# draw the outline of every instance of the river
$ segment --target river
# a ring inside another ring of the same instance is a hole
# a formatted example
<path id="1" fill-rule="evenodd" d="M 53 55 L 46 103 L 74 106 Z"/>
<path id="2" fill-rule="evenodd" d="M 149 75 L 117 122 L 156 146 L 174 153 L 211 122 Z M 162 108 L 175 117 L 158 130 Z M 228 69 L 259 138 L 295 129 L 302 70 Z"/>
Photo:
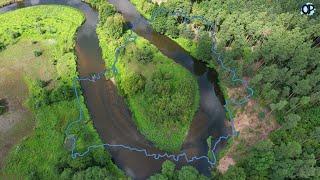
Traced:
<path id="1" fill-rule="evenodd" d="M 190 156 L 197 156 L 206 155 L 208 150 L 206 139 L 210 134 L 216 139 L 220 136 L 226 134 L 225 119 L 224 100 L 219 87 L 217 84 L 218 78 L 216 72 L 207 68 L 205 64 L 196 60 L 187 52 L 171 39 L 152 30 L 147 20 L 142 17 L 128 0 L 110 0 L 109 2 L 115 5 L 118 11 L 122 13 L 128 23 L 130 23 L 134 32 L 147 39 L 159 49 L 164 54 L 187 69 L 197 77 L 198 84 L 200 88 L 200 108 L 196 113 L 187 136 L 183 144 L 181 151 L 186 153 Z M 122 97 L 117 92 L 115 85 L 109 80 L 102 78 L 95 82 L 85 81 L 81 81 L 81 86 L 87 107 L 88 108 L 95 127 L 104 143 L 117 144 L 124 144 L 134 147 L 145 148 L 151 153 L 165 153 L 154 147 L 152 143 L 144 138 L 137 129 L 132 118 L 131 113 Z M 80 77 L 88 76 L 93 73 L 97 73 L 105 70 L 105 65 L 101 55 L 101 51 L 96 31 L 96 26 L 98 22 L 98 13 L 88 5 L 82 2 L 74 0 L 28 0 L 24 2 L 12 4 L 4 7 L 0 9 L 0 13 L 10 11 L 19 8 L 41 4 L 59 4 L 68 5 L 81 10 L 86 15 L 86 21 L 78 30 L 76 40 L 77 69 Z M 144 179 L 155 173 L 160 171 L 162 163 L 165 159 L 157 160 L 146 157 L 142 153 L 132 152 L 122 149 L 108 149 L 112 156 L 113 161 L 128 175 L 135 179 Z M 210 174 L 208 161 L 204 160 L 200 160 L 190 164 L 195 167 L 202 173 L 206 175 Z M 182 160 L 175 164 L 179 167 L 188 163 Z M 224 145 L 220 144 L 218 150 Z"/>

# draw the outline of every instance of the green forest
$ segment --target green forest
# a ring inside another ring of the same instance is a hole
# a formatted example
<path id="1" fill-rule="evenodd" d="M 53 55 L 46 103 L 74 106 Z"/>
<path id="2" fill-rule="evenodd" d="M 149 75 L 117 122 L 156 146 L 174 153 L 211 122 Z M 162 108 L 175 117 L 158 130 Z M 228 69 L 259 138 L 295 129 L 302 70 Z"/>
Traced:
<path id="1" fill-rule="evenodd" d="M 112 163 L 110 155 L 103 149 L 98 149 L 87 156 L 83 158 L 72 159 L 68 145 L 65 141 L 65 130 L 67 125 L 78 118 L 79 114 L 79 109 L 72 86 L 74 78 L 78 75 L 76 68 L 76 57 L 74 53 L 74 38 L 77 28 L 84 22 L 84 17 L 81 12 L 73 8 L 62 6 L 50 5 L 25 8 L 0 15 L 1 28 L 0 29 L 0 35 L 1 55 L 21 41 L 27 43 L 27 46 L 33 46 L 37 44 L 48 44 L 49 48 L 35 49 L 32 53 L 36 58 L 30 67 L 33 68 L 41 56 L 47 55 L 48 59 L 40 59 L 47 62 L 47 66 L 52 66 L 52 73 L 47 72 L 42 76 L 50 75 L 49 80 L 44 82 L 43 77 L 34 76 L 37 69 L 23 77 L 28 90 L 28 97 L 25 101 L 26 105 L 34 115 L 36 122 L 33 133 L 14 148 L 6 159 L 6 164 L 1 174 L 16 179 L 81 179 L 85 177 L 95 176 L 103 178 L 112 177 L 124 177 L 123 173 Z M 87 110 L 85 106 L 83 97 L 81 95 L 81 104 L 85 112 L 85 119 L 78 126 L 70 131 L 74 134 L 78 134 L 77 151 L 84 151 L 88 145 L 95 144 L 101 144 L 101 141 L 95 129 L 94 129 Z M 23 55 L 20 61 L 27 61 Z M 15 52 L 17 54 L 11 54 L 12 57 L 19 55 Z M 1 59 L 0 63 L 6 63 Z M 76 84 L 79 90 L 80 85 Z"/>
<path id="2" fill-rule="evenodd" d="M 145 0 L 141 1 L 131 0 L 140 12 L 151 21 L 152 14 L 157 13 L 152 25 L 155 30 L 170 37 L 190 52 L 193 56 L 218 70 L 222 81 L 222 86 L 233 88 L 240 85 L 229 82 L 230 77 L 219 69 L 216 59 L 210 55 L 211 43 L 210 33 L 206 31 L 206 26 L 203 22 L 196 20 L 189 22 L 184 22 L 182 17 L 169 16 L 173 11 L 179 10 L 191 16 L 201 16 L 216 24 L 216 44 L 219 52 L 223 53 L 224 61 L 228 66 L 236 68 L 239 76 L 247 78 L 255 91 L 254 98 L 261 105 L 269 109 L 266 113 L 261 111 L 262 121 L 269 121 L 273 115 L 281 127 L 272 132 L 266 140 L 261 141 L 250 147 L 239 146 L 235 166 L 230 168 L 223 176 L 214 170 L 212 177 L 226 179 L 287 179 L 294 178 L 301 179 L 308 178 L 315 179 L 320 178 L 320 98 L 320 48 L 317 40 L 320 36 L 320 17 L 318 12 L 312 16 L 301 15 L 299 9 L 305 3 L 301 1 L 267 1 L 263 0 L 247 1 L 227 0 L 222 2 L 217 0 L 199 0 L 195 1 L 181 0 L 174 0 L 162 3 L 160 6 Z M 311 1 L 316 7 L 320 6 L 320 1 Z"/>

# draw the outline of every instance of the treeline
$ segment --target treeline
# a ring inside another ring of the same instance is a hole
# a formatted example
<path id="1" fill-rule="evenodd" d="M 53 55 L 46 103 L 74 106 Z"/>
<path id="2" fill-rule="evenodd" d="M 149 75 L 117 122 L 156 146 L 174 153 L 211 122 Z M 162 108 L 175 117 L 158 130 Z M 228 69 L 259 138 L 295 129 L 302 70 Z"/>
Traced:
<path id="1" fill-rule="evenodd" d="M 216 0 L 190 1 L 183 0 L 175 0 L 153 6 L 152 11 L 144 9 L 145 5 L 137 5 L 141 12 L 153 14 L 157 14 L 152 24 L 155 30 L 171 37 L 188 50 L 197 58 L 207 62 L 209 66 L 219 69 L 214 57 L 210 56 L 211 42 L 210 33 L 206 31 L 207 27 L 200 20 L 187 21 L 181 16 L 168 16 L 177 9 L 191 16 L 201 16 L 215 23 L 215 29 L 218 51 L 223 53 L 225 64 L 230 67 L 235 67 L 239 76 L 250 79 L 250 84 L 255 91 L 255 99 L 261 104 L 269 108 L 269 113 L 265 114 L 265 122 L 273 114 L 282 127 L 271 134 L 269 139 L 260 142 L 253 147 L 242 149 L 243 156 L 238 158 L 237 166 L 232 168 L 223 176 L 216 176 L 225 179 L 258 179 L 319 178 L 320 156 L 319 148 L 320 144 L 319 132 L 320 124 L 320 114 L 319 110 L 320 100 L 320 48 L 317 40 L 320 36 L 320 17 L 318 12 L 312 17 L 301 15 L 299 9 L 306 2 L 302 1 L 268 1 L 260 0 L 250 1 L 228 0 L 223 2 Z M 219 72 L 223 82 L 228 82 L 230 75 L 220 71 Z M 320 1 L 311 1 L 316 7 L 320 7 Z M 224 83 L 230 87 L 237 87 L 237 84 Z M 150 3 L 145 0 L 140 3 Z M 185 35 L 182 30 L 189 32 Z"/>
<path id="2" fill-rule="evenodd" d="M 123 44 L 127 43 L 126 47 L 121 51 L 118 61 L 116 65 L 119 73 L 115 78 L 120 92 L 125 96 L 132 112 L 137 126 L 141 133 L 148 139 L 155 143 L 155 145 L 161 149 L 168 151 L 178 151 L 181 147 L 199 103 L 199 92 L 196 80 L 189 72 L 166 57 L 155 47 L 146 40 L 140 37 L 137 38 L 135 42 L 126 43 L 131 36 L 125 21 L 121 15 L 115 11 L 114 7 L 106 2 L 102 1 L 102 5 L 97 1 L 92 2 L 94 7 L 98 9 L 100 13 L 100 21 L 97 30 L 106 65 L 110 68 L 114 62 L 116 48 Z"/>
<path id="3" fill-rule="evenodd" d="M 29 93 L 29 96 L 26 103 L 30 109 L 34 114 L 36 121 L 36 127 L 32 135 L 24 140 L 12 151 L 7 159 L 3 174 L 19 178 L 38 179 L 62 179 L 109 178 L 113 177 L 120 178 L 124 177 L 123 173 L 114 165 L 109 154 L 102 148 L 89 153 L 87 156 L 74 159 L 71 158 L 71 144 L 70 137 L 66 137 L 65 132 L 67 125 L 71 122 L 79 119 L 79 107 L 73 91 L 73 80 L 77 77 L 76 64 L 76 57 L 74 54 L 74 39 L 77 28 L 81 25 L 84 20 L 83 14 L 79 11 L 69 7 L 48 5 L 50 6 L 38 6 L 20 9 L 0 15 L 1 26 L 0 31 L 0 43 L 3 51 L 5 47 L 17 42 L 21 39 L 28 39 L 30 43 L 45 42 L 53 42 L 51 47 L 46 54 L 50 54 L 50 58 L 45 60 L 50 61 L 56 70 L 50 81 L 43 81 L 41 77 L 37 79 L 30 77 L 25 78 Z M 84 119 L 77 125 L 70 129 L 70 133 L 77 136 L 76 148 L 75 151 L 80 152 L 84 152 L 89 145 L 102 143 L 91 121 L 87 110 L 84 103 L 84 99 L 81 95 L 79 82 L 75 82 L 76 87 L 80 96 L 80 104 L 84 110 Z"/>

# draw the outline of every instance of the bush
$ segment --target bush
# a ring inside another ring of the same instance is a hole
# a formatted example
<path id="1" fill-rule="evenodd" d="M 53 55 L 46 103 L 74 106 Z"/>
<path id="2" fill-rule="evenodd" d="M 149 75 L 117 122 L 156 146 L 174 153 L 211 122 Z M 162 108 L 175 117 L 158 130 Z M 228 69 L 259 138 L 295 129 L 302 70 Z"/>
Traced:
<path id="1" fill-rule="evenodd" d="M 262 111 L 258 113 L 258 116 L 259 120 L 263 120 L 264 119 L 266 115 L 264 111 Z"/>
<path id="2" fill-rule="evenodd" d="M 34 56 L 37 57 L 41 56 L 43 53 L 43 51 L 41 50 L 35 50 L 34 52 Z"/>
<path id="3" fill-rule="evenodd" d="M 3 44 L 5 43 L 0 41 L 0 52 L 6 48 L 5 44 Z"/>
<path id="4" fill-rule="evenodd" d="M 21 36 L 21 33 L 16 31 L 14 32 L 12 32 L 12 38 L 15 39 Z"/>
<path id="5" fill-rule="evenodd" d="M 6 107 L 4 105 L 0 104 L 0 115 L 1 115 L 5 113 L 5 109 Z"/>
<path id="6" fill-rule="evenodd" d="M 135 73 L 132 73 L 125 77 L 121 82 L 121 86 L 125 93 L 125 94 L 129 95 L 133 95 L 137 93 L 139 91 L 143 91 L 145 86 L 146 80 L 146 79 L 143 75 Z"/>
<path id="7" fill-rule="evenodd" d="M 136 59 L 141 62 L 145 64 L 151 62 L 152 62 L 153 58 L 153 53 L 150 48 L 146 47 L 148 46 L 143 46 L 142 49 L 138 49 L 136 55 Z"/>
<path id="8" fill-rule="evenodd" d="M 106 19 L 106 23 L 104 25 L 104 29 L 106 30 L 106 34 L 110 37 L 112 37 L 116 39 L 118 39 L 123 35 L 124 27 L 125 20 L 124 19 L 120 14 L 116 14 L 113 16 L 111 16 Z"/>

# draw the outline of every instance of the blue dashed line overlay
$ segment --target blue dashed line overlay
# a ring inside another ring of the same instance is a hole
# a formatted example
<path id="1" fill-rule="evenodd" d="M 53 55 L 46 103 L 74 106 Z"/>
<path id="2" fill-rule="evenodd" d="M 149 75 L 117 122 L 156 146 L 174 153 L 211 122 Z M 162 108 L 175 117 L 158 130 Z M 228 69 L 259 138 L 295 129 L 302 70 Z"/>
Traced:
<path id="1" fill-rule="evenodd" d="M 215 165 L 217 160 L 214 152 L 221 141 L 229 139 L 231 137 L 239 135 L 235 129 L 233 116 L 231 111 L 229 108 L 230 105 L 234 105 L 239 106 L 247 103 L 254 93 L 253 89 L 249 86 L 247 81 L 238 77 L 235 69 L 225 66 L 223 59 L 220 53 L 217 52 L 215 41 L 215 29 L 214 23 L 212 23 L 202 16 L 190 16 L 178 10 L 174 12 L 167 12 L 162 7 L 159 11 L 155 11 L 152 15 L 151 21 L 153 21 L 159 13 L 167 13 L 170 15 L 182 17 L 184 20 L 184 22 L 190 22 L 195 19 L 202 21 L 202 23 L 208 26 L 212 36 L 212 45 L 211 52 L 212 56 L 216 58 L 217 62 L 221 67 L 225 71 L 231 74 L 231 81 L 241 83 L 247 90 L 247 95 L 243 98 L 239 100 L 231 99 L 227 99 L 224 107 L 230 119 L 232 127 L 232 135 L 220 136 L 214 144 L 211 150 L 214 159 L 211 159 L 207 156 L 197 156 L 189 157 L 185 152 L 178 154 L 172 154 L 164 153 L 160 154 L 156 153 L 149 153 L 146 149 L 137 147 L 132 147 L 127 145 L 121 144 L 110 144 L 108 143 L 88 146 L 86 151 L 82 152 L 76 152 L 76 145 L 77 137 L 69 132 L 71 127 L 83 120 L 83 111 L 77 88 L 77 81 L 86 81 L 95 82 L 100 79 L 104 77 L 106 73 L 111 71 L 107 69 L 99 73 L 93 74 L 89 77 L 79 78 L 74 79 L 73 86 L 79 108 L 79 115 L 78 120 L 71 122 L 67 127 L 65 133 L 67 139 L 68 137 L 72 144 L 71 151 L 71 157 L 74 159 L 78 157 L 82 157 L 90 153 L 93 149 L 105 147 L 106 148 L 114 148 L 125 149 L 129 151 L 143 153 L 146 157 L 150 157 L 157 160 L 161 158 L 165 158 L 173 160 L 177 162 L 183 159 L 188 163 L 190 163 L 199 160 L 206 160 L 212 168 Z M 131 34 L 127 37 L 125 41 L 121 46 L 117 47 L 115 51 L 115 55 L 111 70 L 115 76 L 119 74 L 117 67 L 116 69 L 116 64 L 118 60 L 119 55 L 122 49 L 126 47 L 127 44 L 135 41 L 137 37 L 130 31 Z"/>

